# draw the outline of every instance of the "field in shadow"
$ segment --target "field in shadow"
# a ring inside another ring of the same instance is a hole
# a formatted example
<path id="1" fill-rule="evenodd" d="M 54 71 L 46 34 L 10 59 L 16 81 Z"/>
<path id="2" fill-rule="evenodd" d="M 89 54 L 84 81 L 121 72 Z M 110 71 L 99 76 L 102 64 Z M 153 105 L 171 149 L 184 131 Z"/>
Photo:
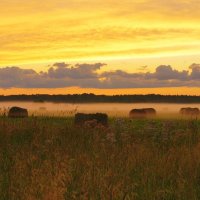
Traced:
<path id="1" fill-rule="evenodd" d="M 200 199 L 200 120 L 195 120 L 175 119 L 171 120 L 167 119 L 149 119 L 131 120 L 124 118 L 113 118 L 109 119 L 109 127 L 97 126 L 94 128 L 87 124 L 83 127 L 76 127 L 73 123 L 73 118 L 33 117 L 26 119 L 9 119 L 1 116 L 0 121 L 0 200 L 71 200 L 75 199 L 114 200 L 187 200 Z"/>

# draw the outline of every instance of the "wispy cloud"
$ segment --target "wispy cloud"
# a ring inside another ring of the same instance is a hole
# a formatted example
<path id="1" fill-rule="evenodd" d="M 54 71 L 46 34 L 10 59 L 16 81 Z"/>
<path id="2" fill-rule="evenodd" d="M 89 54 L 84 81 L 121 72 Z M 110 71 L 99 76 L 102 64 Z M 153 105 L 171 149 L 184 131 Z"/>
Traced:
<path id="1" fill-rule="evenodd" d="M 200 5 L 197 0 L 170 0 L 166 1 L 160 0 L 125 0 L 121 2 L 114 0 L 50 0 L 43 2 L 36 0 L 2 0 L 0 3 L 0 15 L 1 19 L 0 24 L 0 66 L 9 65 L 17 63 L 48 62 L 53 60 L 82 59 L 112 58 L 113 60 L 119 57 L 134 57 L 150 55 L 157 56 L 163 55 L 172 56 L 177 53 L 184 55 L 197 54 L 200 50 L 200 27 L 199 23 L 200 15 L 199 11 Z"/>

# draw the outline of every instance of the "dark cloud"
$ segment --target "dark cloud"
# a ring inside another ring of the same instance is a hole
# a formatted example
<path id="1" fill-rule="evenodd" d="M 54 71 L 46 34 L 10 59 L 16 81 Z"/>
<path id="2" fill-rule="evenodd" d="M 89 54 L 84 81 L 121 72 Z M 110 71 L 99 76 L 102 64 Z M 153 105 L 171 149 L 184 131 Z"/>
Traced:
<path id="1" fill-rule="evenodd" d="M 0 88 L 8 88 L 12 87 L 19 88 L 56 88 L 76 86 L 86 88 L 86 87 L 95 88 L 144 88 L 167 87 L 179 87 L 183 86 L 194 87 L 200 87 L 200 64 L 193 64 L 186 70 L 179 71 L 175 69 L 168 65 L 162 65 L 157 67 L 154 73 L 147 72 L 133 73 L 129 73 L 122 70 L 109 71 L 101 73 L 97 71 L 107 64 L 102 63 L 88 64 L 78 64 L 72 65 L 64 63 L 55 63 L 49 68 L 47 72 L 42 71 L 38 73 L 32 69 L 23 69 L 19 67 L 8 67 L 0 68 Z"/>
<path id="2" fill-rule="evenodd" d="M 38 75 L 34 70 L 30 69 L 22 69 L 18 67 L 6 67 L 4 68 L 0 68 L 0 87 L 4 88 L 13 87 L 20 87 L 24 82 L 24 84 L 28 84 L 28 82 L 32 80 L 33 77 L 38 76 Z"/>
<path id="3" fill-rule="evenodd" d="M 157 67 L 154 73 L 147 72 L 139 73 L 128 73 L 124 71 L 120 70 L 118 70 L 101 74 L 104 78 L 104 80 L 101 86 L 101 87 L 110 88 L 145 88 L 166 87 L 179 87 L 183 86 L 194 87 L 200 87 L 200 82 L 196 80 L 200 78 L 200 65 L 196 64 L 194 65 L 196 66 L 193 65 L 191 74 L 188 70 L 192 68 L 191 67 L 187 70 L 177 71 L 179 70 L 174 69 L 169 65 L 162 65 Z"/>
<path id="4" fill-rule="evenodd" d="M 61 63 L 55 63 L 54 62 L 53 67 L 64 68 L 65 68 L 71 65 L 64 62 L 59 62 Z"/>
<path id="5" fill-rule="evenodd" d="M 107 78 L 121 77 L 128 78 L 140 78 L 144 76 L 144 74 L 142 73 L 128 73 L 122 70 L 117 70 L 115 71 L 105 72 L 100 75 Z"/>
<path id="6" fill-rule="evenodd" d="M 192 71 L 190 77 L 191 75 L 191 79 L 198 80 L 200 80 L 200 64 L 194 64 L 196 63 L 193 64 L 189 67 Z"/>
<path id="7" fill-rule="evenodd" d="M 104 63 L 86 64 L 77 64 L 74 66 L 70 66 L 69 68 L 69 65 L 64 63 L 56 63 L 49 69 L 47 74 L 49 77 L 58 79 L 63 78 L 81 79 L 84 79 L 97 78 L 97 72 L 95 72 L 105 65 Z"/>
<path id="8" fill-rule="evenodd" d="M 184 71 L 180 71 L 173 69 L 172 68 L 170 65 L 161 65 L 156 68 L 156 72 L 154 73 L 148 73 L 147 72 L 146 77 L 150 79 L 154 78 L 160 80 L 187 80 L 189 71 L 183 70 Z"/>

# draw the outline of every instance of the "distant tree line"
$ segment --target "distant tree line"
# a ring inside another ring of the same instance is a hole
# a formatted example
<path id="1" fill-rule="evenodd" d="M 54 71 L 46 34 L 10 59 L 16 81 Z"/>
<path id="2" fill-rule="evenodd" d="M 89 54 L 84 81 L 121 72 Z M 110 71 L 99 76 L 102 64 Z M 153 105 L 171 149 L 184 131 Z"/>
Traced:
<path id="1" fill-rule="evenodd" d="M 28 95 L 10 95 L 8 96 L 0 95 L 0 101 L 23 101 L 44 102 L 56 102 L 77 103 L 104 103 L 102 102 L 109 103 L 161 103 L 166 103 L 164 102 L 171 103 L 200 103 L 200 96 L 178 95 L 159 95 L 155 94 L 141 95 L 114 95 L 110 96 L 106 95 L 101 95 L 89 94 L 83 93 L 85 94 L 61 95 L 50 95 L 46 94 Z"/>

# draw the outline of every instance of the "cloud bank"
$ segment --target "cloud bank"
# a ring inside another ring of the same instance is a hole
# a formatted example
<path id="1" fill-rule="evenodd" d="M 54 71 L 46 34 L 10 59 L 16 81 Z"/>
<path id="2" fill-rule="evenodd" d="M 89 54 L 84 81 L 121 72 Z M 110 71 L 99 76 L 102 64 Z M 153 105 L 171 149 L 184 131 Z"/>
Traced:
<path id="1" fill-rule="evenodd" d="M 99 70 L 107 64 L 101 63 L 87 64 L 87 63 L 71 65 L 72 64 L 62 63 L 55 63 L 49 67 L 48 71 L 43 71 L 37 72 L 32 69 L 23 69 L 19 67 L 6 67 L 0 68 L 0 87 L 3 88 L 59 88 L 70 87 L 93 88 L 100 88 L 104 89 L 113 88 L 148 88 L 171 87 L 200 87 L 200 64 L 193 64 L 186 70 L 179 71 L 175 69 L 169 65 L 161 65 L 156 68 L 155 72 L 151 72 L 129 73 L 122 70 L 108 71 L 99 73 Z"/>

